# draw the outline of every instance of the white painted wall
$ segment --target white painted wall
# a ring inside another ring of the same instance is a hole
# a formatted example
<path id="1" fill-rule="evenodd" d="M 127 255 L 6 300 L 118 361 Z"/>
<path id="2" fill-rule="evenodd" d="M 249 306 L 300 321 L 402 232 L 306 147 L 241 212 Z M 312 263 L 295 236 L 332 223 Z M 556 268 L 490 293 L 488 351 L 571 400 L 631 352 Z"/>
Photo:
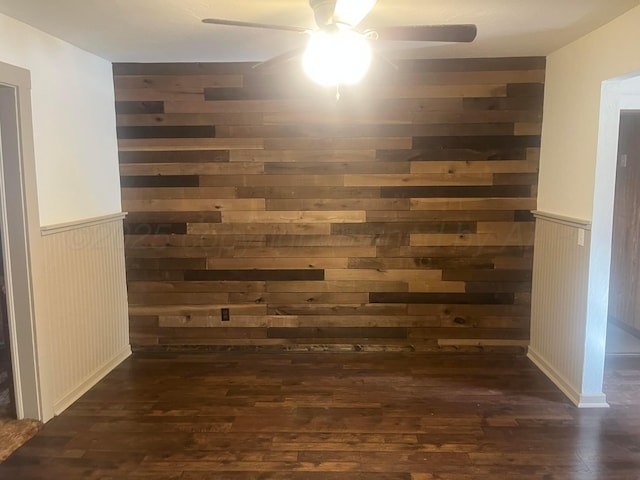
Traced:
<path id="1" fill-rule="evenodd" d="M 10 293 L 14 287 L 27 297 L 31 318 L 10 313 L 13 345 L 30 345 L 36 390 L 19 414 L 46 421 L 93 385 L 129 354 L 128 326 L 122 227 L 119 214 L 121 210 L 112 75 L 110 63 L 40 31 L 0 14 L 0 81 L 18 89 L 22 150 L 6 149 L 13 154 L 5 160 L 15 167 L 5 178 L 18 186 L 19 171 L 15 171 L 21 161 L 24 191 L 10 196 L 13 203 L 2 202 L 2 207 L 25 205 L 26 231 L 22 238 L 22 247 L 26 252 L 12 270 L 25 277 L 24 282 L 10 281 Z M 96 230 L 93 219 L 106 217 L 110 220 L 110 230 Z M 14 356 L 14 371 L 24 371 L 24 353 Z M 30 322 L 33 330 L 25 333 L 15 327 L 20 322 Z M 1 232 L 15 235 L 16 229 L 10 225 Z M 16 247 L 11 247 L 9 258 L 15 263 Z M 9 218 L 20 217 L 18 209 L 12 208 Z M 86 243 L 70 240 L 69 235 L 85 239 Z M 63 224 L 63 230 L 43 228 Z"/>
<path id="2" fill-rule="evenodd" d="M 592 234 L 585 279 L 576 279 L 575 286 L 587 282 L 587 304 L 581 321 L 566 331 L 561 341 L 567 345 L 567 350 L 579 343 L 584 349 L 581 378 L 575 387 L 581 399 L 601 398 L 602 390 L 609 284 L 609 276 L 619 114 L 623 97 L 628 98 L 626 105 L 632 105 L 633 99 L 630 95 L 631 83 L 627 84 L 627 95 L 621 96 L 622 81 L 640 71 L 640 28 L 640 7 L 636 7 L 610 23 L 550 55 L 547 60 L 547 74 L 542 139 L 538 209 L 544 212 L 592 222 Z M 541 306 L 549 300 L 535 294 L 532 298 L 533 312 L 542 311 Z M 544 320 L 533 314 L 532 319 L 532 331 L 543 327 Z M 561 367 L 548 359 L 542 359 L 558 370 L 554 374 L 560 377 L 565 375 Z M 561 312 L 565 305 L 557 304 L 550 309 Z M 549 275 L 549 272 L 534 271 L 534 276 Z M 556 322 L 567 322 L 566 318 L 557 318 Z M 535 249 L 543 249 L 543 245 L 536 244 Z"/>
<path id="3" fill-rule="evenodd" d="M 596 160 L 600 110 L 601 82 L 640 70 L 640 7 L 636 7 L 610 23 L 548 56 L 541 152 L 538 206 L 539 210 L 575 218 L 592 219 Z"/>
<path id="4" fill-rule="evenodd" d="M 107 61 L 0 13 L 0 61 L 27 69 L 31 71 L 34 140 L 40 219 L 41 225 L 45 226 L 121 212 L 115 126 L 114 99 L 111 64 Z"/>

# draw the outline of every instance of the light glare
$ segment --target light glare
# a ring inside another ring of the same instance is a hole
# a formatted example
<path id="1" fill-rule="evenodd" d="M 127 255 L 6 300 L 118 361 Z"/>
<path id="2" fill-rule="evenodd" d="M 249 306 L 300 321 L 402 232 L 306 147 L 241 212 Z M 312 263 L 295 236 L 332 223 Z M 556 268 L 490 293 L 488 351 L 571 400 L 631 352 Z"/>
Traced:
<path id="1" fill-rule="evenodd" d="M 361 35 L 349 30 L 339 30 L 333 33 L 316 32 L 311 37 L 303 58 L 303 66 L 306 73 L 313 81 L 324 86 L 331 86 L 355 84 L 363 78 L 367 71 L 371 62 L 371 49 L 366 39 Z"/>

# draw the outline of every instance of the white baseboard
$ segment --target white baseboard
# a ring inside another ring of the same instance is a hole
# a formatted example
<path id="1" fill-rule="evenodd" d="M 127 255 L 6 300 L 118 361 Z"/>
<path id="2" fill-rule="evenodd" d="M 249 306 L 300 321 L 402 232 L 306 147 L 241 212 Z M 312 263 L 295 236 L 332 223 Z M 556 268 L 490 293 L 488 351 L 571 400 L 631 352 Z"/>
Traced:
<path id="1" fill-rule="evenodd" d="M 127 345 L 108 362 L 98 369 L 70 392 L 54 404 L 54 415 L 59 415 L 84 394 L 101 380 L 123 361 L 132 354 L 130 345 Z"/>
<path id="2" fill-rule="evenodd" d="M 573 403 L 579 408 L 608 408 L 609 404 L 606 401 L 606 397 L 603 393 L 586 395 L 579 392 L 539 354 L 529 345 L 527 356 L 569 399 Z"/>

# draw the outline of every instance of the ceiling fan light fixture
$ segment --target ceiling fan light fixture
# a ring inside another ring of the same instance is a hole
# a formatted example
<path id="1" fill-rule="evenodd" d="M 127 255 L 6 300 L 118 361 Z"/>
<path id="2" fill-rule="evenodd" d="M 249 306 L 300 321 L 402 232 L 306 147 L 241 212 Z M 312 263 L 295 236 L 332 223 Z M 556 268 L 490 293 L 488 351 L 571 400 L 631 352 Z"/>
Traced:
<path id="1" fill-rule="evenodd" d="M 369 43 L 365 37 L 349 29 L 339 28 L 331 32 L 321 31 L 313 33 L 310 38 L 303 59 L 303 66 L 306 74 L 315 82 L 324 86 L 348 85 L 357 83 L 362 79 L 368 70 L 372 59 L 372 53 Z"/>
<path id="2" fill-rule="evenodd" d="M 374 7 L 378 0 L 337 0 L 334 15 L 334 22 L 341 23 L 354 27 L 360 23 Z"/>

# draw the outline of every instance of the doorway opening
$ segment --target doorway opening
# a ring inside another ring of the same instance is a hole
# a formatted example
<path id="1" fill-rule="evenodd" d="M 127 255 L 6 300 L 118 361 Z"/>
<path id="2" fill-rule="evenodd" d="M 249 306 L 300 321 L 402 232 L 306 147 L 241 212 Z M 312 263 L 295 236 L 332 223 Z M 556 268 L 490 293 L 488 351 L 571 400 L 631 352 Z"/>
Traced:
<path id="1" fill-rule="evenodd" d="M 606 349 L 606 340 L 608 321 L 609 295 L 610 290 L 614 207 L 619 134 L 620 130 L 620 116 L 622 110 L 640 110 L 640 72 L 632 72 L 625 75 L 602 82 L 593 208 L 591 247 L 589 254 L 589 271 L 585 333 L 585 342 L 582 389 L 586 392 L 602 392 Z"/>
<path id="2" fill-rule="evenodd" d="M 607 355 L 640 355 L 640 190 L 638 186 L 640 182 L 640 110 L 622 109 L 620 119 L 613 220 L 612 249 L 609 291 L 608 317 L 606 351 Z"/>
<path id="3" fill-rule="evenodd" d="M 0 244 L 0 420 L 5 419 L 15 419 L 17 415 L 15 403 L 15 394 L 13 376 L 13 364 L 11 356 L 11 352 L 9 322 L 6 303 L 6 290 L 4 278 L 4 260 Z"/>
<path id="4" fill-rule="evenodd" d="M 31 108 L 31 84 L 29 71 L 0 62 L 0 236 L 3 258 L 3 266 L 0 275 L 4 277 L 7 327 L 3 331 L 3 344 L 11 347 L 2 351 L 10 361 L 13 385 L 10 392 L 14 418 L 20 419 L 27 418 L 42 420 L 51 416 L 45 409 L 41 391 L 39 359 L 36 337 L 35 308 L 32 283 L 33 265 L 39 265 L 39 219 L 36 187 Z"/>

